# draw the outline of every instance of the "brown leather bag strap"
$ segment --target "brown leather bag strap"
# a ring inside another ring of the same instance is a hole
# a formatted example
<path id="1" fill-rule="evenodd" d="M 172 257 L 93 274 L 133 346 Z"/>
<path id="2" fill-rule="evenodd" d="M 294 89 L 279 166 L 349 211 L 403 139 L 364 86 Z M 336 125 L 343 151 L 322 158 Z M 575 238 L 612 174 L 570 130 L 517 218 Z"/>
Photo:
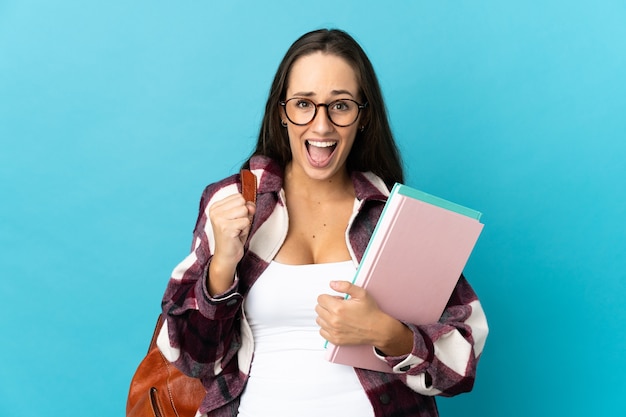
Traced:
<path id="1" fill-rule="evenodd" d="M 151 340 L 148 350 L 148 353 L 152 350 L 157 348 L 156 344 L 158 336 L 163 325 L 164 319 L 163 314 L 159 314 Z"/>
<path id="2" fill-rule="evenodd" d="M 240 178 L 241 182 L 242 194 L 245 200 L 251 202 L 256 203 L 256 199 L 257 187 L 256 177 L 251 171 L 243 168 L 240 172 Z"/>

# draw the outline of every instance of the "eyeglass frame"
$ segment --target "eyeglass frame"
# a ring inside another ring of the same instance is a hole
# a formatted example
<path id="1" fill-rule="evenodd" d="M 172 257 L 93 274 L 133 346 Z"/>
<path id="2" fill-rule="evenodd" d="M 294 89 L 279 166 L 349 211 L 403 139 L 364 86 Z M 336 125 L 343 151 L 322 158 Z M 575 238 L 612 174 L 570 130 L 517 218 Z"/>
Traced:
<path id="1" fill-rule="evenodd" d="M 286 100 L 279 101 L 279 105 L 281 105 L 284 109 L 286 118 L 293 124 L 297 126 L 305 126 L 313 122 L 316 118 L 319 107 L 326 107 L 326 116 L 330 122 L 334 125 L 338 127 L 348 127 L 352 125 L 357 121 L 362 110 L 368 106 L 368 101 L 362 104 L 352 99 L 340 99 L 334 100 L 329 103 L 316 103 L 309 99 L 305 97 L 293 97 Z M 329 110 L 329 106 L 337 102 L 341 102 L 342 101 L 351 101 L 357 105 L 357 113 L 355 119 L 350 123 L 346 125 L 341 125 L 334 122 L 331 117 Z M 297 123 L 292 120 L 288 115 L 286 107 L 287 103 L 292 100 L 304 100 L 308 101 L 314 105 L 314 111 L 311 120 L 306 123 Z"/>

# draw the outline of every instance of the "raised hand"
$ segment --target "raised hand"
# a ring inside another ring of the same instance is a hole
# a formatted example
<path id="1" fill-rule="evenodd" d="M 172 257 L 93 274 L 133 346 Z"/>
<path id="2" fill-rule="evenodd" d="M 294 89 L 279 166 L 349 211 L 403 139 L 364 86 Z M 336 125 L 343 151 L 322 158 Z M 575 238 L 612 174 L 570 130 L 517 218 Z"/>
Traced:
<path id="1" fill-rule="evenodd" d="M 242 259 L 244 252 L 244 244 L 250 231 L 253 216 L 256 208 L 254 203 L 245 201 L 241 194 L 236 194 L 225 198 L 213 204 L 209 209 L 209 215 L 215 239 L 215 247 L 213 251 L 213 258 L 209 267 L 208 288 L 212 295 L 218 294 L 227 290 L 232 284 L 237 263 Z"/>

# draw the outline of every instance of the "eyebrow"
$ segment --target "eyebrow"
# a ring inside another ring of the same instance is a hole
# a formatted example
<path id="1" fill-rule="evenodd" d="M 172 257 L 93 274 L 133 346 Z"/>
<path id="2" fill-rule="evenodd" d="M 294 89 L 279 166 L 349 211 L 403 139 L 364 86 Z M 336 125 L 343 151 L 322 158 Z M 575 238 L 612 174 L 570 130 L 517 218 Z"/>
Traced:
<path id="1" fill-rule="evenodd" d="M 335 96 L 345 94 L 349 95 L 350 97 L 354 98 L 354 96 L 350 91 L 346 90 L 332 90 L 330 95 Z M 303 91 L 304 92 L 297 92 L 293 94 L 294 96 L 307 97 L 311 97 L 316 95 L 316 93 Z"/>

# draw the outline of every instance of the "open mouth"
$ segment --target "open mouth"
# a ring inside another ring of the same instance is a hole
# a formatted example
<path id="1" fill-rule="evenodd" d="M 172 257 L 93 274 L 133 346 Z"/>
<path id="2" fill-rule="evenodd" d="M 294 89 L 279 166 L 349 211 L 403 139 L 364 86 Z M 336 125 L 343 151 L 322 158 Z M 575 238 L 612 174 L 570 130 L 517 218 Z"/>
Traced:
<path id="1" fill-rule="evenodd" d="M 332 140 L 322 141 L 315 141 L 307 140 L 306 145 L 309 157 L 310 162 L 314 165 L 320 167 L 326 165 L 329 161 L 337 146 L 337 141 Z"/>

